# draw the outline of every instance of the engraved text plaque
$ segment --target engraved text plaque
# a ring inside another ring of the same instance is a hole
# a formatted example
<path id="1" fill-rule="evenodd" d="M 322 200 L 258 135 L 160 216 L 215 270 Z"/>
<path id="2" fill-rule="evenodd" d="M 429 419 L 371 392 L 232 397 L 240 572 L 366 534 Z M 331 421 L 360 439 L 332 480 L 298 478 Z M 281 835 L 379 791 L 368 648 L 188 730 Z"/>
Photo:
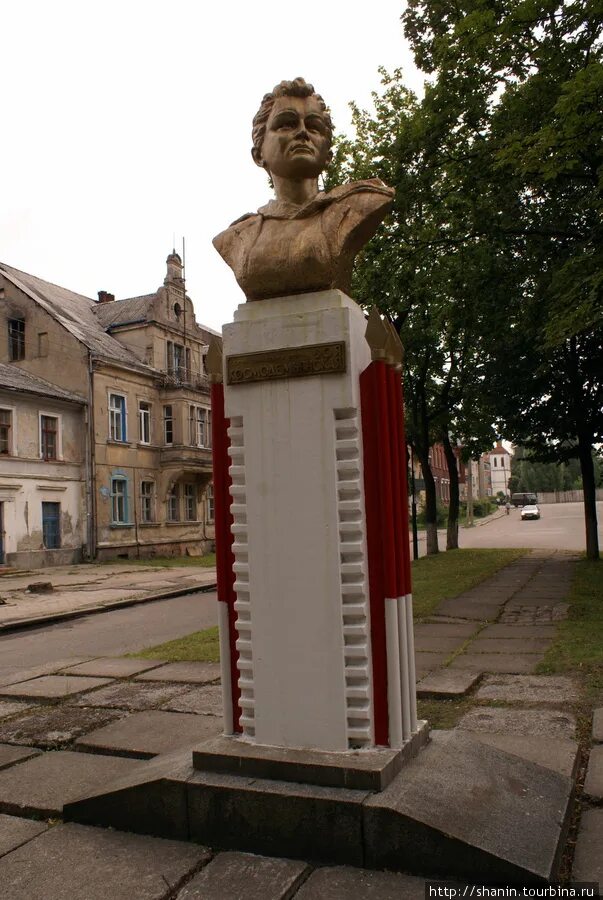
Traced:
<path id="1" fill-rule="evenodd" d="M 325 343 L 228 356 L 226 362 L 226 372 L 227 384 L 238 384 L 285 378 L 346 373 L 346 362 L 345 341 Z"/>

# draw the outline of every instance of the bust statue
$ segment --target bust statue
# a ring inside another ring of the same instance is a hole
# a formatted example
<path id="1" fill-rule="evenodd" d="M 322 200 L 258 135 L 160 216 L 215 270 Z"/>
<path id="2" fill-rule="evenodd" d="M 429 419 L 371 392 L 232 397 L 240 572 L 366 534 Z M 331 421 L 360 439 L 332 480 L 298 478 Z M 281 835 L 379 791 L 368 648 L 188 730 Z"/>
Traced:
<path id="1" fill-rule="evenodd" d="M 248 301 L 337 288 L 349 294 L 353 262 L 356 254 L 373 235 L 391 206 L 394 190 L 375 178 L 340 186 L 328 192 L 319 192 L 318 177 L 331 158 L 332 122 L 324 101 L 303 78 L 292 81 L 283 81 L 264 97 L 253 122 L 253 161 L 268 172 L 273 183 L 276 197 L 254 214 L 246 214 L 213 239 L 214 246 L 233 271 Z"/>

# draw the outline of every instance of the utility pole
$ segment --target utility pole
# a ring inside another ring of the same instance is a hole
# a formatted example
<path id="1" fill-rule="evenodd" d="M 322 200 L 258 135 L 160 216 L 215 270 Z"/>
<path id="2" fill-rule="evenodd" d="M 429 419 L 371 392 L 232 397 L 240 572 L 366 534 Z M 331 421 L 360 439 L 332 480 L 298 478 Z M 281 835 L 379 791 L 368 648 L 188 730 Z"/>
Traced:
<path id="1" fill-rule="evenodd" d="M 466 465 L 467 495 L 467 526 L 473 526 L 474 522 L 473 507 L 473 479 L 472 460 L 470 457 Z"/>
<path id="2" fill-rule="evenodd" d="M 417 518 L 416 496 L 415 489 L 414 462 L 414 457 L 412 445 L 410 445 L 410 463 L 411 485 L 411 513 L 412 531 L 413 553 L 413 559 L 416 560 L 419 558 L 418 543 Z"/>

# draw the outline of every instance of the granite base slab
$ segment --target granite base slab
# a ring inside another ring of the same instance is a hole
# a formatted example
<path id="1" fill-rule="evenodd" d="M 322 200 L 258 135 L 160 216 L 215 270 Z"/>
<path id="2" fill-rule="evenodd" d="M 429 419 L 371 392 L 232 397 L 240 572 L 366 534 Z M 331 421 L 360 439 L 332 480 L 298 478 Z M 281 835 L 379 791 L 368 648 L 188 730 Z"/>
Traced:
<path id="1" fill-rule="evenodd" d="M 180 753 L 143 763 L 143 771 L 64 807 L 63 816 L 68 820 L 160 836 L 185 838 L 221 849 L 311 861 L 322 864 L 358 866 L 483 883 L 541 884 L 556 879 L 573 793 L 573 779 L 475 740 L 470 734 L 450 731 L 434 733 L 434 740 L 407 763 L 384 791 L 376 793 L 198 771 L 192 768 L 192 754 Z"/>
<path id="2" fill-rule="evenodd" d="M 271 747 L 247 742 L 233 736 L 219 736 L 211 739 L 193 750 L 193 767 L 197 770 L 307 784 L 372 791 L 381 791 L 398 775 L 404 763 L 414 756 L 429 739 L 429 729 L 426 721 L 420 721 L 415 735 L 400 749 L 379 748 L 368 750 L 333 752 L 309 749 Z"/>

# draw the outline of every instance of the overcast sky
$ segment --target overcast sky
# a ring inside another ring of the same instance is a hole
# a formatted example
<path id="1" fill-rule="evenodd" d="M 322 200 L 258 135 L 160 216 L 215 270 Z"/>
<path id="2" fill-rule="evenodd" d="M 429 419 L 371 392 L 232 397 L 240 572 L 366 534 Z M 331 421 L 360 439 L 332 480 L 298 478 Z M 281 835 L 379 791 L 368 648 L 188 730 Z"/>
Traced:
<path id="1" fill-rule="evenodd" d="M 403 2 L 376 0 L 360 5 L 347 0 L 311 0 L 292 6 L 277 0 L 224 0 L 218 3 L 199 0 L 107 0 L 92 2 L 60 0 L 24 0 L 2 4 L 2 114 L 0 218 L 0 261 L 94 298 L 101 288 L 121 298 L 151 292 L 161 285 L 174 238 L 179 252 L 185 235 L 187 288 L 199 321 L 219 329 L 244 299 L 230 271 L 212 247 L 211 238 L 243 213 L 254 211 L 271 197 L 265 174 L 250 160 L 251 122 L 263 95 L 282 79 L 300 75 L 312 82 L 330 106 L 337 130 L 350 132 L 349 100 L 369 106 L 371 91 L 379 88 L 378 66 L 403 67 L 409 87 L 419 91 L 422 85 L 403 38 L 400 20 Z"/>

